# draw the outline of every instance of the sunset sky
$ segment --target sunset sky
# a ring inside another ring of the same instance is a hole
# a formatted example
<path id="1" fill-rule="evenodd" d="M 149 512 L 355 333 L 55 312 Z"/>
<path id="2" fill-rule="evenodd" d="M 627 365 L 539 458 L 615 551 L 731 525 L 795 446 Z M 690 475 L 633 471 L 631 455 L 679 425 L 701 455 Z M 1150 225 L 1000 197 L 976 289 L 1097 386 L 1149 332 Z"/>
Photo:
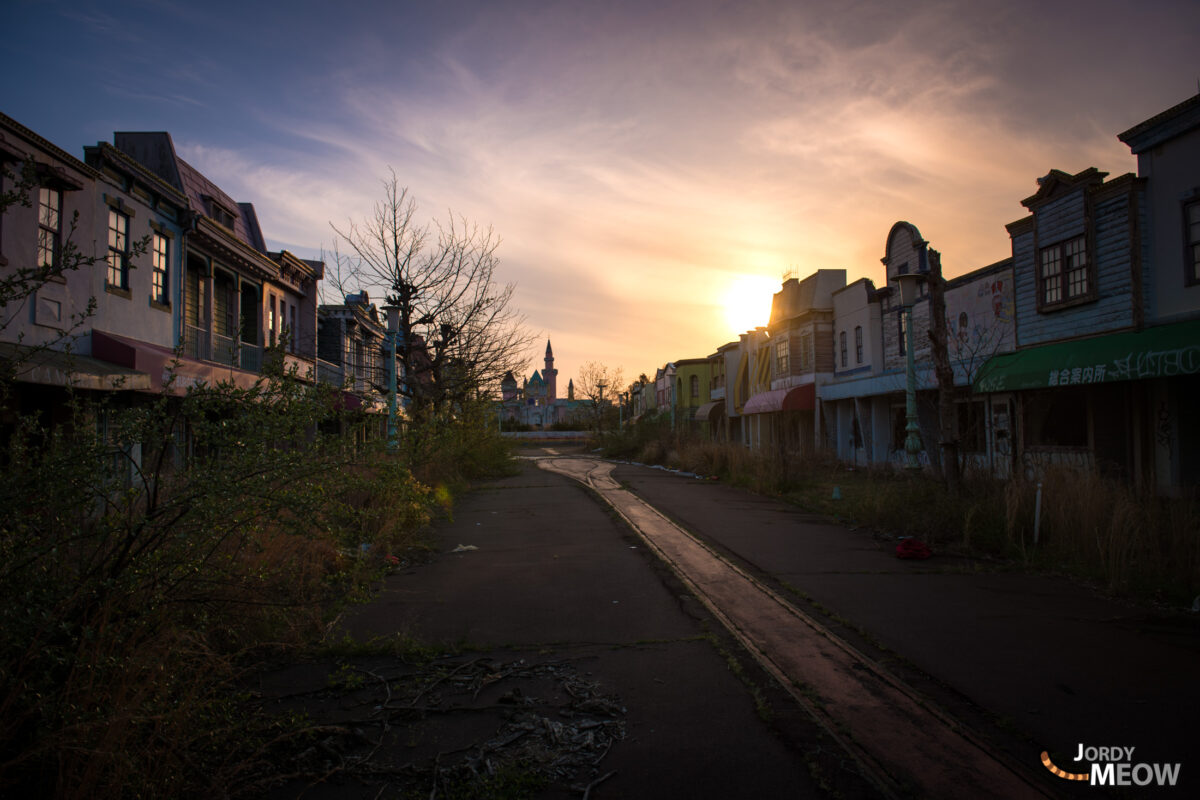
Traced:
<path id="1" fill-rule="evenodd" d="M 765 318 L 783 272 L 837 268 L 881 282 L 884 239 L 893 222 L 907 219 L 938 249 L 951 276 L 1010 255 L 1004 224 L 1024 215 L 1020 203 L 1052 167 L 1075 173 L 1091 165 L 1118 175 L 1137 166 L 1116 134 L 1195 94 L 1200 76 L 1200 4 L 1194 0 L 985 2 L 373 2 L 61 2 L 4 0 L 0 109 L 74 155 L 118 130 L 168 130 L 180 154 L 238 200 L 253 202 L 270 246 L 314 258 L 335 239 L 329 224 L 368 214 L 390 165 L 430 217 L 459 212 L 500 234 L 501 279 L 518 284 L 515 300 L 540 338 L 530 368 L 539 367 L 545 337 L 552 338 L 562 387 L 586 360 L 622 367 L 627 380 L 673 359 L 705 356 Z"/>

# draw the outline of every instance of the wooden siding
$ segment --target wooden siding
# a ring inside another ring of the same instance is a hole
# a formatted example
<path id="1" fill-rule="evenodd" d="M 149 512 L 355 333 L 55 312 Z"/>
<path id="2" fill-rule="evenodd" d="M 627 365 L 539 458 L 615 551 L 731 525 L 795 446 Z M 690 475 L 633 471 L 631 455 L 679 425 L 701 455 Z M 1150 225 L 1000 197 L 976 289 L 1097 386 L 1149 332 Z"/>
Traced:
<path id="1" fill-rule="evenodd" d="M 1018 344 L 1027 346 L 1125 329 L 1135 324 L 1133 312 L 1133 259 L 1129 194 L 1125 191 L 1093 201 L 1090 214 L 1083 189 L 1046 204 L 1035 212 L 1035 233 L 1017 235 L 1013 239 L 1014 275 Z M 1087 256 L 1093 267 L 1095 297 L 1093 301 L 1042 312 L 1038 310 L 1037 254 L 1040 248 L 1081 235 L 1087 234 Z"/>
<path id="2" fill-rule="evenodd" d="M 834 371 L 834 358 L 833 353 L 834 341 L 833 322 L 819 322 L 813 325 L 814 331 L 813 341 L 814 345 L 814 371 L 820 373 L 830 373 Z"/>

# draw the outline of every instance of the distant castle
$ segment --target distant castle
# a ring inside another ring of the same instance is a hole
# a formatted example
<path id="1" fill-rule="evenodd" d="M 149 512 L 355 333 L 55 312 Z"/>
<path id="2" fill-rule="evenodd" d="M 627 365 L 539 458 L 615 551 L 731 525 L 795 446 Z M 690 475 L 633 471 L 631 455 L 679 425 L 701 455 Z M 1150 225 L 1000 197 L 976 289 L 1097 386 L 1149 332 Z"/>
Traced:
<path id="1" fill-rule="evenodd" d="M 575 421 L 582 416 L 591 401 L 575 399 L 573 380 L 568 381 L 567 398 L 561 400 L 557 395 L 557 379 L 558 371 L 554 366 L 554 357 L 550 341 L 547 340 L 544 368 L 540 372 L 536 370 L 518 386 L 512 371 L 507 372 L 501 382 L 501 413 L 504 420 L 537 428 L 547 428 L 556 423 Z"/>

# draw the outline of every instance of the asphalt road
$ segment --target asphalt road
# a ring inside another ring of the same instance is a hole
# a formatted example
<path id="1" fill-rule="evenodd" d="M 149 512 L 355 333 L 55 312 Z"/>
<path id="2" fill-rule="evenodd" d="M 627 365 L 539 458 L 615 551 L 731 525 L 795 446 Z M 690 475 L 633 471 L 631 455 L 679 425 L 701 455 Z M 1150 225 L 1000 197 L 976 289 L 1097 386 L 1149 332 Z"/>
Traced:
<path id="1" fill-rule="evenodd" d="M 618 699 L 625 711 L 626 737 L 613 746 L 595 772 L 611 776 L 590 791 L 591 798 L 825 798 L 832 789 L 849 798 L 878 796 L 853 763 L 788 698 L 636 537 L 576 481 L 535 468 L 528 460 L 518 476 L 485 484 L 461 500 L 452 520 L 438 529 L 440 555 L 432 562 L 391 577 L 381 597 L 348 616 L 343 629 L 362 640 L 399 631 L 420 640 L 466 650 L 466 656 L 556 662 L 566 659 Z M 371 785 L 356 789 L 342 784 L 328 794 L 308 792 L 305 797 L 373 797 Z M 580 797 L 569 786 L 555 785 L 538 797 Z M 478 548 L 453 553 L 460 545 Z"/>
<path id="2" fill-rule="evenodd" d="M 815 619 L 930 707 L 969 730 L 972 739 L 1033 777 L 1031 796 L 1194 796 L 1200 753 L 1193 730 L 1200 629 L 1194 616 L 1112 600 L 1064 579 L 993 570 L 947 558 L 915 563 L 895 559 L 890 542 L 813 518 L 781 503 L 709 482 L 625 464 L 611 476 L 717 553 Z M 588 797 L 788 798 L 884 796 L 862 767 L 833 740 L 856 737 L 848 726 L 833 736 L 767 671 L 598 495 L 573 479 L 539 469 L 527 459 L 519 475 L 486 484 L 461 500 L 453 521 L 438 525 L 438 556 L 389 578 L 382 597 L 347 616 L 342 628 L 361 640 L 398 633 L 460 652 L 450 665 L 484 657 L 507 663 L 566 664 L 621 705 L 625 736 L 604 752 L 594 768 L 549 786 L 538 797 L 579 797 L 593 779 Z M 1179 786 L 1100 788 L 1054 776 L 1039 761 L 1043 749 L 1066 772 L 1088 769 L 1072 759 L 1080 747 L 1135 747 L 1132 763 L 1180 763 Z M 503 715 L 429 735 L 411 733 L 392 755 L 398 759 L 435 758 L 485 737 Z M 892 795 L 919 797 L 978 797 L 984 779 L 964 767 L 958 784 L 891 786 Z M 337 782 L 305 790 L 305 797 L 396 797 L 373 783 Z M 528 450 L 526 456 L 555 456 L 567 449 L 561 445 Z M 864 732 L 871 721 L 852 723 Z"/>

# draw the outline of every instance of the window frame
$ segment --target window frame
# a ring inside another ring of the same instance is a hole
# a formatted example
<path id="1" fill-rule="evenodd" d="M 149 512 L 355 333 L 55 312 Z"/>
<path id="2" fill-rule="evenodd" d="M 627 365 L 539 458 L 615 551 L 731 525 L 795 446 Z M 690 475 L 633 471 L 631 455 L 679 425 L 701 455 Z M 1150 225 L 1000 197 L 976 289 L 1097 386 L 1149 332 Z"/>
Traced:
<path id="1" fill-rule="evenodd" d="M 1096 271 L 1087 234 L 1082 233 L 1038 247 L 1035 273 L 1037 280 L 1037 307 L 1039 312 L 1050 311 L 1094 300 L 1097 296 Z M 1054 272 L 1047 272 L 1048 258 L 1052 258 Z M 1052 291 L 1056 296 L 1050 297 Z M 1082 264 L 1077 263 L 1082 258 Z"/>
<path id="2" fill-rule="evenodd" d="M 783 338 L 775 343 L 775 363 L 777 376 L 783 376 L 788 374 L 790 369 L 790 342 L 788 338 Z"/>
<path id="3" fill-rule="evenodd" d="M 1184 200 L 1181 205 L 1183 226 L 1183 236 L 1184 254 L 1183 259 L 1185 286 L 1191 286 L 1200 284 L 1200 190 L 1189 198 Z M 1193 214 L 1196 219 L 1190 219 Z"/>
<path id="4" fill-rule="evenodd" d="M 53 272 L 61 269 L 62 243 L 63 191 L 44 185 L 39 187 L 38 200 L 38 222 L 37 261 L 38 268 Z M 51 194 L 56 199 L 52 209 L 47 199 Z M 47 210 L 54 215 L 52 222 L 48 217 Z M 45 258 L 49 249 L 49 261 Z"/>
<path id="5" fill-rule="evenodd" d="M 863 330 L 861 325 L 857 325 L 855 329 L 856 365 L 861 365 L 863 362 L 864 354 Z"/>
<path id="6" fill-rule="evenodd" d="M 152 249 L 151 253 L 152 271 L 151 302 L 157 305 L 166 307 L 170 306 L 170 282 L 169 275 L 171 238 L 158 231 L 152 231 Z"/>
<path id="7" fill-rule="evenodd" d="M 107 266 L 105 279 L 107 288 L 129 290 L 129 228 L 130 216 L 117 209 L 109 207 L 108 214 L 106 262 Z"/>

